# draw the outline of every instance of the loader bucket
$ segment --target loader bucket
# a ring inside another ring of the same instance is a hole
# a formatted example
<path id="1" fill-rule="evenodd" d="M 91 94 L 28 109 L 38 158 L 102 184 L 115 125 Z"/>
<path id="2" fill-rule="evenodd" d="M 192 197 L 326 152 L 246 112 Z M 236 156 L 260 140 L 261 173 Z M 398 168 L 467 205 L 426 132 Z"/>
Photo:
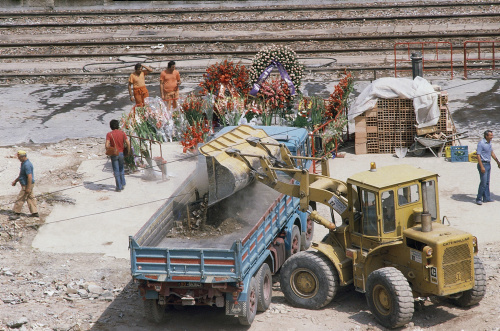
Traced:
<path id="1" fill-rule="evenodd" d="M 208 203 L 211 205 L 231 195 L 249 185 L 254 179 L 254 172 L 259 170 L 261 167 L 259 156 L 269 157 L 269 153 L 279 160 L 279 154 L 280 150 L 278 146 L 274 146 L 266 145 L 269 152 L 250 143 L 249 140 L 257 138 L 266 143 L 273 143 L 278 144 L 277 141 L 269 137 L 265 131 L 261 129 L 256 129 L 247 125 L 241 125 L 228 132 L 223 134 L 207 143 L 198 149 L 206 157 L 209 191 Z M 243 159 L 234 154 L 235 151 L 248 155 L 256 155 L 256 157 L 247 156 Z"/>

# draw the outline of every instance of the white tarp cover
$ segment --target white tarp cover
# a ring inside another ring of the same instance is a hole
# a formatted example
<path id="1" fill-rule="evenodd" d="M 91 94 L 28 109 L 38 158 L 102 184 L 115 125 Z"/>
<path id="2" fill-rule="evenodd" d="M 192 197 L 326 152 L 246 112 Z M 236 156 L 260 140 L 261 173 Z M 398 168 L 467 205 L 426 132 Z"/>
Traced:
<path id="1" fill-rule="evenodd" d="M 439 93 L 435 91 L 431 84 L 424 78 L 417 76 L 414 80 L 403 78 L 393 78 L 389 77 L 377 79 L 364 89 L 355 101 L 348 114 L 348 118 L 352 119 L 368 110 L 374 108 L 377 102 L 378 98 L 390 99 L 395 98 L 400 98 L 413 99 L 413 103 L 415 111 L 416 119 L 418 128 L 428 127 L 437 124 L 440 116 L 440 112 L 437 100 Z"/>

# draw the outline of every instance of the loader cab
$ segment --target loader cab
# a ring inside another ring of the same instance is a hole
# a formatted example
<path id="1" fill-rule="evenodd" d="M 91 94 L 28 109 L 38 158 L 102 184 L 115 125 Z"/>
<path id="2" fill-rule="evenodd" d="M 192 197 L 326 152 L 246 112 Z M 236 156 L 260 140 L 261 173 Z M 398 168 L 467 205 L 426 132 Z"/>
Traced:
<path id="1" fill-rule="evenodd" d="M 439 210 L 437 190 L 437 175 L 433 173 L 407 165 L 385 167 L 375 171 L 369 171 L 354 175 L 347 180 L 349 206 L 350 214 L 349 225 L 351 236 L 351 243 L 353 247 L 369 250 L 388 242 L 401 239 L 404 230 L 414 226 L 418 220 L 417 214 L 422 212 L 422 195 L 426 194 L 427 207 L 433 221 L 439 220 Z"/>

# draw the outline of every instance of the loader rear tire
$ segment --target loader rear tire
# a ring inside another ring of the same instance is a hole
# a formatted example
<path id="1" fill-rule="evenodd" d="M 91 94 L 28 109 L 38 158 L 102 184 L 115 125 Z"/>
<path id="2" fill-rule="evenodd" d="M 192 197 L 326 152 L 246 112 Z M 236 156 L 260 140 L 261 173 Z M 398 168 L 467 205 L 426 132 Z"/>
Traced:
<path id="1" fill-rule="evenodd" d="M 158 300 L 154 299 L 146 299 L 144 302 L 144 306 L 145 316 L 148 321 L 155 323 L 160 323 L 164 321 L 165 321 L 166 313 L 166 306 L 164 305 L 160 305 L 158 304 Z"/>
<path id="2" fill-rule="evenodd" d="M 462 307 L 468 307 L 476 304 L 480 302 L 483 298 L 485 294 L 486 288 L 486 276 L 485 272 L 484 267 L 480 258 L 476 256 L 474 258 L 474 285 L 472 289 L 462 292 L 462 295 L 460 297 L 451 299 L 451 302 L 456 305 Z"/>
<path id="3" fill-rule="evenodd" d="M 259 269 L 256 275 L 257 286 L 258 290 L 258 296 L 257 311 L 261 312 L 266 311 L 269 307 L 271 303 L 272 297 L 272 276 L 270 268 L 268 264 L 264 263 Z"/>
<path id="4" fill-rule="evenodd" d="M 366 296 L 368 305 L 373 315 L 375 316 L 379 323 L 388 328 L 394 328 L 402 326 L 410 322 L 413 316 L 414 310 L 414 300 L 411 289 L 406 278 L 398 269 L 391 267 L 387 267 L 373 271 L 368 277 L 366 285 Z"/>
<path id="5" fill-rule="evenodd" d="M 284 263 L 281 269 L 280 276 L 280 285 L 285 297 L 289 303 L 296 307 L 311 309 L 319 309 L 331 302 L 339 287 L 339 283 L 337 271 L 332 263 L 322 253 L 315 251 L 304 251 L 294 255 Z"/>

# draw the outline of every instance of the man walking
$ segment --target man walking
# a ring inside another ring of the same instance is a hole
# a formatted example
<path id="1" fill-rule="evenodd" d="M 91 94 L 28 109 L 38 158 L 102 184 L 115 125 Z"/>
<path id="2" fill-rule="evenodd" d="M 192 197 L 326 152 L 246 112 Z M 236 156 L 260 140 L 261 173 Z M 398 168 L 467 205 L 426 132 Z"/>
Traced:
<path id="1" fill-rule="evenodd" d="M 21 163 L 20 172 L 19 176 L 12 182 L 12 186 L 15 186 L 19 181 L 21 185 L 21 190 L 14 205 L 13 212 L 15 213 L 8 218 L 11 220 L 16 220 L 20 218 L 20 214 L 25 201 L 27 203 L 32 217 L 39 217 L 36 200 L 33 195 L 33 189 L 35 181 L 34 176 L 33 167 L 32 163 L 28 160 L 26 151 L 19 150 L 17 154 L 18 159 Z"/>
<path id="2" fill-rule="evenodd" d="M 135 71 L 130 75 L 128 83 L 128 89 L 131 102 L 135 100 L 136 106 L 140 107 L 144 106 L 144 99 L 149 96 L 149 94 L 145 84 L 145 76 L 153 71 L 151 68 L 140 63 L 135 64 Z"/>
<path id="3" fill-rule="evenodd" d="M 500 163 L 493 151 L 492 145 L 491 141 L 493 137 L 493 134 L 491 130 L 486 130 L 484 133 L 484 138 L 478 143 L 477 148 L 478 169 L 480 178 L 480 182 L 476 199 L 476 203 L 481 206 L 485 202 L 492 202 L 490 195 L 490 179 L 491 165 L 490 163 L 492 156 L 500 169 Z"/>

